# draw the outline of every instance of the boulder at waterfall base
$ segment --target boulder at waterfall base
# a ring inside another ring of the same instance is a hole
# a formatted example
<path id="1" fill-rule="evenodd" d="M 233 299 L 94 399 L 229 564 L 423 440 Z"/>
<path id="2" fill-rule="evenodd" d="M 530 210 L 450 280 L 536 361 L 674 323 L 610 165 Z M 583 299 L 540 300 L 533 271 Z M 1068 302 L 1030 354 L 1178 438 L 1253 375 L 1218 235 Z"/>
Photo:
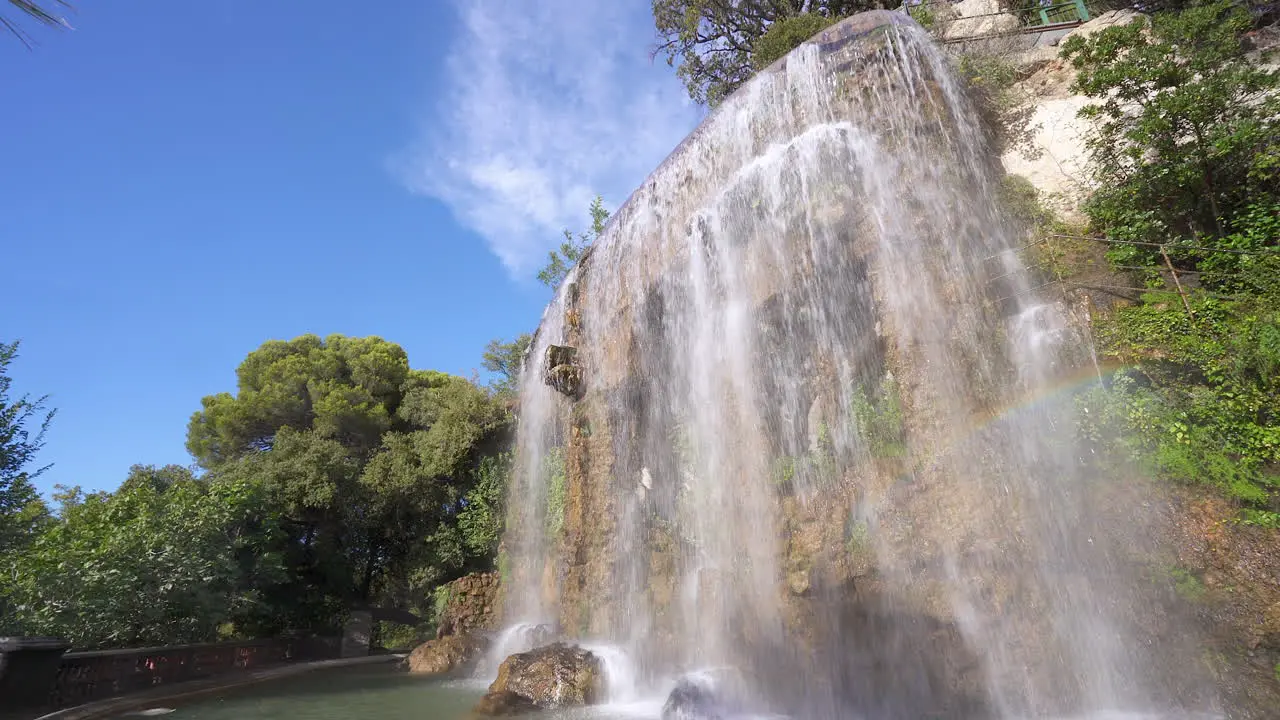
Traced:
<path id="1" fill-rule="evenodd" d="M 438 675 L 455 673 L 465 671 L 471 667 L 487 647 L 488 641 L 484 635 L 477 633 L 462 633 L 431 640 L 415 648 L 406 660 L 409 672 L 415 674 Z"/>
<path id="2" fill-rule="evenodd" d="M 497 679 L 492 683 L 487 694 L 475 708 L 477 713 L 487 715 L 512 714 L 535 707 L 543 709 L 589 705 L 601 701 L 603 694 L 603 668 L 599 657 L 582 648 L 561 643 L 553 644 L 510 656 L 500 666 Z"/>
<path id="3" fill-rule="evenodd" d="M 679 681 L 668 697 L 662 709 L 661 720 L 720 720 L 722 716 L 718 699 L 711 689 L 700 683 L 684 678 Z"/>

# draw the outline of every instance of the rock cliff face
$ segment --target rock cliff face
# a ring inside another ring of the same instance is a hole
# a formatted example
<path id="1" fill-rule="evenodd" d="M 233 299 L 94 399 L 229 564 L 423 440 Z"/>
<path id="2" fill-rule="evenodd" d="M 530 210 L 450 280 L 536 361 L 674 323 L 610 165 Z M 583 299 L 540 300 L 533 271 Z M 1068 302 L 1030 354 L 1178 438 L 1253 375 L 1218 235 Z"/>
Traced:
<path id="1" fill-rule="evenodd" d="M 444 585 L 447 601 L 438 618 L 437 637 L 415 648 L 405 662 L 410 673 L 436 675 L 457 675 L 470 673 L 491 643 L 490 632 L 500 623 L 499 578 L 497 573 L 473 573 Z"/>
<path id="2" fill-rule="evenodd" d="M 438 620 L 437 637 L 496 629 L 499 619 L 499 578 L 497 573 L 471 573 L 445 585 L 448 600 Z"/>
<path id="3" fill-rule="evenodd" d="M 426 642 L 414 649 L 406 660 L 406 668 L 411 674 L 432 675 L 462 675 L 468 673 L 488 645 L 488 639 L 483 635 L 478 633 L 449 635 Z"/>
<path id="4" fill-rule="evenodd" d="M 1001 158 L 1007 172 L 1026 178 L 1042 193 L 1046 204 L 1069 219 L 1080 219 L 1079 206 L 1090 190 L 1085 142 L 1089 128 L 1087 122 L 1076 115 L 1090 102 L 1088 98 L 1072 94 L 1070 87 L 1075 78 L 1075 71 L 1058 53 L 1059 39 L 1055 44 L 1012 56 L 1013 61 L 1026 76 L 1013 89 L 1034 108 L 1027 124 L 1032 134 L 1028 147 L 1011 149 Z M 1132 22 L 1140 16 L 1131 11 L 1110 11 L 1065 34 L 1060 40 L 1076 35 L 1088 36 L 1110 26 Z"/>
<path id="5" fill-rule="evenodd" d="M 921 30 L 899 13 L 873 12 L 842 21 L 769 68 L 719 108 L 618 211 L 602 238 L 560 289 L 536 336 L 523 379 L 518 461 L 505 546 L 511 566 L 505 620 L 556 623 L 565 636 L 612 642 L 631 656 L 640 693 L 696 668 L 732 666 L 752 691 L 749 706 L 817 717 L 1068 716 L 1114 709 L 1204 709 L 1219 702 L 1197 658 L 1202 646 L 1186 609 L 1141 579 L 1169 525 L 1160 513 L 1123 512 L 1141 505 L 1116 479 L 1090 474 L 1073 439 L 1070 388 L 1094 374 L 1078 306 L 1039 294 L 1015 253 L 1021 239 L 993 202 L 999 168 L 944 57 Z"/>

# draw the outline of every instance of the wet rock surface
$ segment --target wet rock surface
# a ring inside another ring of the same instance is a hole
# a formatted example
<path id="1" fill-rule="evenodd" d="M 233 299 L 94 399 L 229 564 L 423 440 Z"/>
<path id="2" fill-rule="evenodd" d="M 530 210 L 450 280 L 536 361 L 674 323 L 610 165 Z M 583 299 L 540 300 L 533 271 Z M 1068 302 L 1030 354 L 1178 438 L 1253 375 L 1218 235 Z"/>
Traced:
<path id="1" fill-rule="evenodd" d="M 580 394 L 582 382 L 582 370 L 578 363 L 576 348 L 568 346 L 552 345 L 547 348 L 546 357 L 546 372 L 543 380 L 547 385 L 564 395 L 576 398 Z"/>
<path id="2" fill-rule="evenodd" d="M 474 665 L 488 645 L 487 637 L 479 633 L 461 633 L 431 640 L 415 648 L 406 660 L 407 669 L 411 674 L 434 675 L 462 674 L 466 672 Z"/>
<path id="3" fill-rule="evenodd" d="M 540 709 L 530 699 L 512 691 L 499 691 L 489 693 L 482 698 L 475 708 L 475 714 L 483 716 L 502 716 L 519 715 L 532 712 Z"/>
<path id="4" fill-rule="evenodd" d="M 668 696 L 662 710 L 662 720 L 721 720 L 723 712 L 720 701 L 715 692 L 707 685 L 688 678 L 682 678 Z"/>
<path id="5" fill-rule="evenodd" d="M 501 715 L 527 711 L 534 708 L 547 709 L 590 705 L 602 701 L 604 683 L 603 668 L 600 658 L 583 648 L 563 643 L 555 643 L 510 656 L 500 665 L 497 677 L 490 687 L 488 693 L 474 709 L 481 715 Z"/>

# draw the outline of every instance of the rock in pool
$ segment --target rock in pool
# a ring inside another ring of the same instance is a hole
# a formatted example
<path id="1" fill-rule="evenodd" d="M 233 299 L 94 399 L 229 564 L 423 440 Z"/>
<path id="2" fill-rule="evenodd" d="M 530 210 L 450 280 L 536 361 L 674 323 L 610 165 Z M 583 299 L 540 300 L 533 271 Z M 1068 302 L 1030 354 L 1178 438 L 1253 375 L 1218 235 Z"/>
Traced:
<path id="1" fill-rule="evenodd" d="M 527 711 L 535 707 L 542 709 L 581 706 L 597 703 L 603 699 L 604 678 L 601 660 L 594 654 L 580 647 L 561 643 L 555 643 L 510 656 L 499 667 L 498 676 L 475 709 L 479 715 L 501 715 Z"/>

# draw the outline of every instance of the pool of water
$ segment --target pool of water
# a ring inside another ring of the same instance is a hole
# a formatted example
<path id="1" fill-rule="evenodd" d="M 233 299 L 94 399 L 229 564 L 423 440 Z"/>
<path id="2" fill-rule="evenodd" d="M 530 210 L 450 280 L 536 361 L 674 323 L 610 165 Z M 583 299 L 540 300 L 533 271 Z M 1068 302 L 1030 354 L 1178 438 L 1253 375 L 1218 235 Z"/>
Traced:
<path id="1" fill-rule="evenodd" d="M 296 676 L 267 681 L 188 698 L 159 701 L 156 708 L 120 714 L 118 720 L 182 720 L 344 720 L 375 717 L 381 720 L 425 720 L 429 717 L 450 720 L 470 717 L 470 710 L 485 691 L 485 686 L 475 683 L 451 682 L 416 677 L 384 667 L 320 670 Z"/>
<path id="2" fill-rule="evenodd" d="M 238 687 L 190 698 L 161 701 L 154 708 L 119 714 L 112 720 L 369 720 L 477 720 L 471 710 L 486 690 L 486 683 L 478 681 L 448 681 L 411 675 L 383 666 L 330 669 Z M 567 710 L 545 711 L 530 716 L 544 720 L 654 720 L 661 717 L 662 696 L 643 700 Z M 1102 713 L 1070 720 L 1169 720 L 1173 717 L 1152 713 Z M 743 715 L 732 720 L 760 720 L 769 716 Z M 1182 720 L 1191 720 L 1191 716 L 1178 716 Z M 1194 716 L 1199 720 L 1209 716 Z"/>
<path id="3" fill-rule="evenodd" d="M 315 671 L 301 675 L 262 682 L 189 698 L 160 701 L 152 708 L 117 715 L 113 720 L 358 720 L 474 720 L 471 710 L 487 689 L 486 683 L 475 681 L 447 681 L 411 675 L 384 667 L 358 667 Z M 653 703 L 640 703 L 538 713 L 541 720 L 619 720 L 660 716 L 661 701 Z"/>

